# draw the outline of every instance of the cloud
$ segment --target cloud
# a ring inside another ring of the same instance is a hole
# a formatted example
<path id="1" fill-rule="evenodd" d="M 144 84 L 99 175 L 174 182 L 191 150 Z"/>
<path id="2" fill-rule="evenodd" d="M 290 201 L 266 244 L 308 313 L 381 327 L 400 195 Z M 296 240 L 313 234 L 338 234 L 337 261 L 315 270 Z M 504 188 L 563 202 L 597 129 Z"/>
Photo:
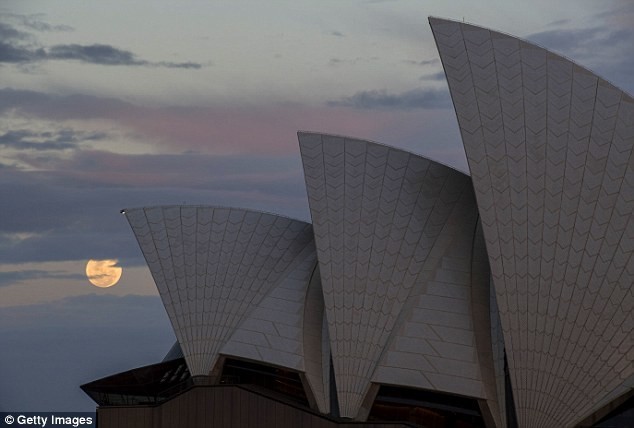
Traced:
<path id="1" fill-rule="evenodd" d="M 338 31 L 332 31 L 330 34 L 334 36 L 341 37 L 345 37 L 344 34 Z"/>
<path id="2" fill-rule="evenodd" d="M 624 60 L 623 56 L 630 57 L 632 55 L 614 55 L 619 52 L 629 53 L 634 42 L 634 29 L 630 28 L 592 28 L 560 29 L 543 31 L 529 35 L 527 39 L 548 49 L 562 53 L 567 56 L 579 60 L 587 60 L 591 63 L 608 62 L 617 63 Z"/>
<path id="3" fill-rule="evenodd" d="M 6 23 L 0 22 L 0 63 L 25 63 L 39 61 L 44 53 L 44 51 L 36 47 L 33 43 L 35 39 L 31 34 L 18 30 L 13 26 Z"/>
<path id="4" fill-rule="evenodd" d="M 146 65 L 156 67 L 176 68 L 187 69 L 200 69 L 204 66 L 202 64 L 193 62 L 180 62 L 182 63 L 172 62 L 160 61 L 158 62 L 147 62 Z"/>
<path id="5" fill-rule="evenodd" d="M 64 272 L 58 271 L 30 270 L 18 271 L 0 272 L 0 287 L 5 286 L 13 285 L 17 283 L 22 283 L 30 280 L 39 279 L 68 279 L 70 280 L 85 279 L 86 277 L 80 274 L 69 274 Z"/>
<path id="6" fill-rule="evenodd" d="M 78 60 L 83 62 L 106 65 L 145 65 L 145 62 L 137 60 L 132 52 L 127 51 L 115 48 L 109 45 L 98 44 L 83 46 L 85 45 L 70 44 L 72 45 L 57 45 L 50 48 L 47 54 L 47 59 Z"/>
<path id="7" fill-rule="evenodd" d="M 4 42 L 0 42 L 0 63 L 25 63 L 37 61 L 41 58 L 41 52 L 35 51 L 8 43 Z"/>
<path id="8" fill-rule="evenodd" d="M 578 54 L 585 54 L 588 48 L 588 44 L 596 44 L 610 36 L 605 30 L 598 28 L 593 29 L 561 29 L 549 30 L 529 35 L 527 39 L 542 46 L 547 46 L 549 50 L 558 51 L 569 55 Z"/>
<path id="9" fill-rule="evenodd" d="M 634 66 L 634 58 L 631 54 L 632 46 L 634 46 L 634 29 L 630 26 L 614 25 L 607 28 L 583 28 L 550 30 L 528 35 L 527 39 L 548 49 L 562 54 L 578 63 L 582 63 L 586 67 L 613 82 L 621 88 L 632 93 L 634 86 L 631 77 Z"/>
<path id="10" fill-rule="evenodd" d="M 4 397 L 0 405 L 0 411 L 94 411 L 96 405 L 78 386 L 96 379 L 140 366 L 160 362 L 175 340 L 173 332 L 159 297 L 131 295 L 119 297 L 105 294 L 91 294 L 67 298 L 51 303 L 0 308 L 0 343 L 5 345 L 0 353 L 0 396 Z"/>
<path id="11" fill-rule="evenodd" d="M 440 71 L 435 73 L 430 74 L 426 74 L 420 77 L 420 80 L 435 81 L 445 81 L 446 79 L 445 73 L 444 71 Z"/>
<path id="12" fill-rule="evenodd" d="M 5 42 L 9 41 L 16 42 L 14 41 L 26 40 L 30 38 L 30 34 L 17 30 L 13 26 L 0 22 L 0 39 Z"/>
<path id="13" fill-rule="evenodd" d="M 310 219 L 296 135 L 297 130 L 321 131 L 379 141 L 419 152 L 453 164 L 466 163 L 454 117 L 445 110 L 428 110 L 393 108 L 371 108 L 288 105 L 193 107 L 146 107 L 117 99 L 84 95 L 64 95 L 9 89 L 0 90 L 0 117 L 15 128 L 6 132 L 16 140 L 37 144 L 45 142 L 57 143 L 60 150 L 18 150 L 9 155 L 24 168 L 0 167 L 0 259 L 5 263 L 15 263 L 78 260 L 86 258 L 118 258 L 130 265 L 144 265 L 143 257 L 125 219 L 118 211 L 123 208 L 171 204 L 218 205 L 243 207 L 278 213 L 301 219 Z M 149 143 L 134 154 L 115 152 L 138 141 Z M 120 138 L 126 146 L 114 146 L 109 137 Z M 94 138 L 95 144 L 83 144 L 84 138 Z M 63 143 L 77 146 L 66 150 Z"/>
<path id="14" fill-rule="evenodd" d="M 555 27 L 555 26 L 559 27 L 567 24 L 570 23 L 570 19 L 559 19 L 561 20 L 556 20 L 546 24 L 546 26 L 551 27 Z"/>
<path id="15" fill-rule="evenodd" d="M 108 134 L 101 132 L 94 132 L 90 133 L 72 130 L 73 129 L 63 129 L 59 131 L 36 132 L 22 129 L 10 131 L 0 135 L 0 147 L 18 150 L 33 150 L 38 151 L 61 150 L 66 150 L 78 148 L 80 142 L 87 141 L 96 141 L 108 138 Z"/>
<path id="16" fill-rule="evenodd" d="M 74 260 L 82 260 L 88 254 L 97 259 L 116 257 L 132 265 L 143 265 L 143 258 L 124 217 L 119 214 L 119 209 L 131 207 L 176 204 L 239 206 L 284 214 L 294 217 L 308 218 L 305 192 L 299 159 L 287 156 L 215 156 L 197 153 L 166 155 L 125 155 L 92 150 L 79 150 L 67 158 L 41 160 L 37 157 L 31 161 L 36 171 L 25 171 L 8 168 L 0 168 L 0 199 L 4 202 L 0 213 L 0 259 L 4 263 L 17 263 Z M 29 275 L 40 274 L 32 271 Z"/>
<path id="17" fill-rule="evenodd" d="M 49 120 L 58 122 L 96 119 L 110 121 L 123 133 L 127 133 L 140 141 L 146 141 L 162 151 L 176 151 L 180 153 L 188 151 L 218 155 L 248 154 L 265 156 L 298 155 L 296 131 L 302 129 L 321 130 L 338 134 L 370 137 L 378 133 L 392 122 L 402 116 L 402 112 L 385 110 L 335 109 L 325 106 L 312 107 L 300 105 L 233 106 L 179 107 L 147 107 L 133 104 L 117 99 L 84 95 L 61 95 L 30 91 L 8 89 L 0 90 L 0 113 L 10 114 L 28 118 Z"/>
<path id="18" fill-rule="evenodd" d="M 45 15 L 41 14 L 33 14 L 27 15 L 6 13 L 1 15 L 10 19 L 16 22 L 21 26 L 40 32 L 67 32 L 74 31 L 73 27 L 66 25 L 53 25 L 46 22 L 41 19 Z"/>
<path id="19" fill-rule="evenodd" d="M 374 56 L 370 57 L 359 57 L 348 59 L 332 58 L 328 61 L 328 65 L 332 66 L 336 66 L 344 64 L 355 65 L 361 63 L 363 64 L 378 61 L 379 57 Z"/>
<path id="20" fill-rule="evenodd" d="M 55 120 L 85 119 L 113 119 L 120 116 L 124 117 L 139 109 L 134 105 L 114 98 L 100 97 L 79 94 L 71 95 L 62 95 L 26 90 L 17 90 L 10 88 L 0 89 L 0 115 L 16 111 L 24 115 Z"/>
<path id="21" fill-rule="evenodd" d="M 430 65 L 434 65 L 440 62 L 439 58 L 434 58 L 434 59 L 418 61 L 414 60 L 405 60 L 402 62 L 412 65 L 425 66 Z"/>
<path id="22" fill-rule="evenodd" d="M 179 63 L 162 61 L 158 62 L 152 62 L 139 59 L 132 52 L 116 48 L 110 45 L 102 44 L 84 45 L 71 44 L 67 45 L 56 45 L 49 48 L 45 55 L 45 59 L 56 60 L 75 60 L 86 63 L 105 65 L 128 66 L 145 66 L 175 68 L 196 69 L 202 68 L 202 64 L 190 62 Z"/>
<path id="23" fill-rule="evenodd" d="M 7 23 L 0 23 L 0 63 L 22 64 L 56 60 L 79 61 L 83 63 L 113 66 L 138 66 L 172 68 L 189 69 L 199 69 L 203 67 L 201 63 L 189 62 L 150 61 L 138 58 L 133 52 L 125 50 L 106 44 L 93 44 L 89 45 L 73 44 L 61 44 L 52 46 L 48 48 L 37 46 L 32 35 L 19 30 Z M 37 31 L 61 31 L 57 27 L 49 26 L 45 23 L 24 18 L 23 24 L 29 28 L 38 27 Z"/>
<path id="24" fill-rule="evenodd" d="M 631 28 L 632 19 L 634 16 L 634 4 L 629 0 L 616 0 L 615 6 L 611 9 L 606 9 L 595 15 L 595 19 L 602 19 L 607 18 L 609 19 L 608 23 L 627 28 Z"/>
<path id="25" fill-rule="evenodd" d="M 329 106 L 339 106 L 352 107 L 360 109 L 397 109 L 401 110 L 418 109 L 428 109 L 447 108 L 451 106 L 449 94 L 447 90 L 427 89 L 419 88 L 397 94 L 390 94 L 383 90 L 374 90 L 358 92 L 352 96 L 343 98 L 339 100 L 327 102 Z"/>

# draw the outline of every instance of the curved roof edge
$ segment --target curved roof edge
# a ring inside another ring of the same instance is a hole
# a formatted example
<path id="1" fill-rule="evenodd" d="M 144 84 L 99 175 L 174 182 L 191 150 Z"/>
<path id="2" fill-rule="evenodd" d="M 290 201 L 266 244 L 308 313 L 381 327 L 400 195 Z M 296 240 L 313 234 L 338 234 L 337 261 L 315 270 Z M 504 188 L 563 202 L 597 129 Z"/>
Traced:
<path id="1" fill-rule="evenodd" d="M 634 102 L 634 96 L 611 81 L 603 77 L 591 69 L 580 64 L 573 59 L 562 53 L 549 48 L 525 38 L 516 36 L 510 33 L 507 33 L 503 31 L 490 29 L 490 28 L 481 26 L 477 24 L 469 22 L 433 16 L 429 16 L 428 21 L 430 25 L 433 25 L 435 20 L 436 23 L 455 23 L 472 27 L 475 29 L 482 29 L 508 37 L 521 41 L 547 51 L 555 55 L 556 55 L 595 76 L 622 92 L 628 97 L 630 102 Z"/>
<path id="2" fill-rule="evenodd" d="M 387 148 L 387 149 L 398 150 L 411 155 L 424 159 L 433 163 L 447 168 L 469 177 L 470 173 L 467 171 L 463 171 L 454 166 L 448 164 L 444 162 L 433 159 L 422 154 L 418 153 L 402 148 L 383 143 L 368 139 L 344 135 L 312 131 L 300 131 L 297 132 L 298 140 L 303 135 L 307 136 L 312 135 L 336 138 L 340 138 L 364 142 Z"/>
<path id="3" fill-rule="evenodd" d="M 164 205 L 152 205 L 137 207 L 133 207 L 120 209 L 120 213 L 124 215 L 129 211 L 136 210 L 141 210 L 159 208 L 165 209 L 166 208 L 207 208 L 218 209 L 239 210 L 253 213 L 269 215 L 303 223 L 310 224 L 310 222 L 285 215 L 267 211 L 256 209 L 234 206 L 215 205 L 207 204 L 166 204 Z"/>

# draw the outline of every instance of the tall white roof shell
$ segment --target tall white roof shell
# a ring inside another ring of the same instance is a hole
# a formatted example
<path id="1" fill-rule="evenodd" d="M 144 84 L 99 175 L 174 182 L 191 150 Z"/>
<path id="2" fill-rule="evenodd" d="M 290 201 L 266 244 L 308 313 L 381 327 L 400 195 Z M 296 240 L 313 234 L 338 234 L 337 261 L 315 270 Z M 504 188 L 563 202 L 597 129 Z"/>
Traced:
<path id="1" fill-rule="evenodd" d="M 259 360 L 303 371 L 303 309 L 306 291 L 315 265 L 315 251 L 311 224 L 270 214 L 240 209 L 199 206 L 166 206 L 124 210 L 148 264 L 192 375 L 208 375 L 220 353 Z M 321 302 L 309 302 L 313 306 Z"/>
<path id="2" fill-rule="evenodd" d="M 468 24 L 431 18 L 430 22 L 447 77 L 470 168 L 483 227 L 501 321 L 519 424 L 523 427 L 565 427 L 573 425 L 630 387 L 634 370 L 633 337 L 634 227 L 634 157 L 634 104 L 632 97 L 585 69 L 560 56 L 516 38 Z"/>
<path id="3" fill-rule="evenodd" d="M 340 410 L 342 416 L 356 418 L 372 382 L 409 386 L 461 394 L 488 400 L 495 418 L 499 420 L 491 354 L 489 314 L 489 284 L 484 249 L 480 248 L 479 262 L 475 262 L 472 254 L 478 216 L 470 180 L 465 174 L 408 152 L 361 140 L 310 133 L 299 133 L 299 140 L 315 237 Z M 480 343 L 476 343 L 473 316 L 481 317 L 483 332 Z M 472 278 L 472 263 L 479 264 L 474 271 L 481 277 Z M 482 308 L 474 310 L 475 301 L 482 304 Z"/>

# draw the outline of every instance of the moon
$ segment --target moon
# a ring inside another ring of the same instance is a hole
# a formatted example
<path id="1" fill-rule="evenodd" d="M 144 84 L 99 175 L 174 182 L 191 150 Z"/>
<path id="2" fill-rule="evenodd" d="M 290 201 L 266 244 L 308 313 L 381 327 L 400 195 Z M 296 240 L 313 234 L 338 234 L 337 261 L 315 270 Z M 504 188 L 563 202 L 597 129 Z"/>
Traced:
<path id="1" fill-rule="evenodd" d="M 86 274 L 90 282 L 97 287 L 104 288 L 110 287 L 117 284 L 122 274 L 122 268 L 116 265 L 119 261 L 116 259 L 96 260 L 90 259 L 86 266 Z"/>

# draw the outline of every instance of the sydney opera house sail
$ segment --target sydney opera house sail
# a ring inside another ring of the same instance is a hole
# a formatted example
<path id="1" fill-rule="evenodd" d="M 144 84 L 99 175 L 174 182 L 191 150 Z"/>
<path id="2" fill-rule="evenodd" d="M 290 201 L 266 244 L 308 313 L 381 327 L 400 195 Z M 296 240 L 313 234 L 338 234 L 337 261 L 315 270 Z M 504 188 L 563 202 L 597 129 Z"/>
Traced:
<path id="1" fill-rule="evenodd" d="M 489 288 L 487 273 L 477 272 L 474 283 L 470 283 L 473 243 L 478 217 L 469 177 L 443 165 L 404 151 L 356 139 L 300 132 L 299 140 L 315 237 L 338 396 L 342 416 L 356 417 L 373 381 L 460 393 L 487 399 L 479 365 L 491 362 L 479 360 L 476 348 L 472 306 L 472 295 L 487 301 Z"/>
<path id="2" fill-rule="evenodd" d="M 99 426 L 149 428 L 180 426 L 309 427 L 549 428 L 634 426 L 634 157 L 634 102 L 631 96 L 573 62 L 517 38 L 465 23 L 429 18 L 446 75 L 470 170 L 470 176 L 421 156 L 365 140 L 310 132 L 299 132 L 299 157 L 303 166 L 311 223 L 247 209 L 206 206 L 161 206 L 123 210 L 148 265 L 178 340 L 162 362 L 119 373 L 81 386 L 98 404 Z"/>
<path id="3" fill-rule="evenodd" d="M 297 324 L 285 344 L 266 336 L 266 332 L 249 334 L 246 330 L 251 326 L 266 323 L 275 331 L 275 324 L 290 304 L 291 314 L 299 309 L 290 302 L 295 294 L 304 292 L 313 269 L 315 254 L 311 226 L 303 222 L 269 214 L 233 208 L 167 206 L 124 210 L 140 245 L 169 316 L 192 376 L 207 375 L 212 369 L 221 351 L 228 346 L 236 353 L 245 352 L 248 357 L 255 357 L 265 360 L 281 358 L 290 366 L 302 369 L 301 360 L 296 356 L 301 354 L 301 324 L 298 320 L 285 327 L 292 329 Z M 269 312 L 257 309 L 262 306 L 270 308 Z"/>
<path id="4" fill-rule="evenodd" d="M 520 426 L 564 427 L 578 422 L 588 413 L 633 387 L 632 325 L 634 268 L 634 158 L 634 104 L 632 97 L 575 63 L 517 38 L 467 24 L 431 18 L 431 24 L 449 84 L 477 198 L 504 335 L 505 347 Z"/>

